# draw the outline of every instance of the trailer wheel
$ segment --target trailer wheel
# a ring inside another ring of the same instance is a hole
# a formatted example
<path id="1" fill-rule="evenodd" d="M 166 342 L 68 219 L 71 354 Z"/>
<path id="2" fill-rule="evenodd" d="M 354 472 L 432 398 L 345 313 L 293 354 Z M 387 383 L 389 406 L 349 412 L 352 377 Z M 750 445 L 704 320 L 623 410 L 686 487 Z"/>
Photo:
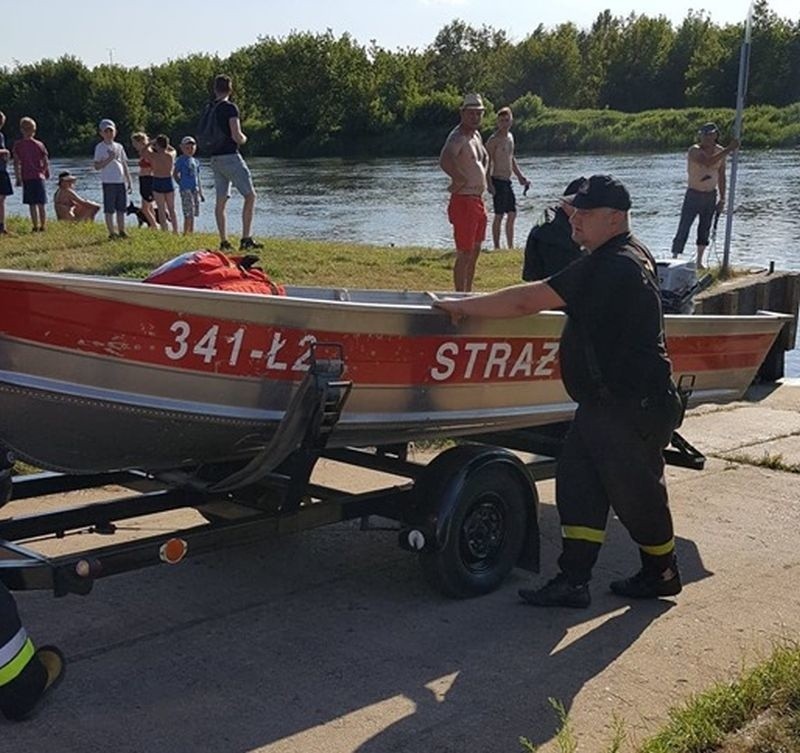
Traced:
<path id="1" fill-rule="evenodd" d="M 430 583 L 445 594 L 455 598 L 466 598 L 488 593 L 497 588 L 518 561 L 524 543 L 531 506 L 531 493 L 516 468 L 505 462 L 489 462 L 466 476 L 459 490 L 452 516 L 449 535 L 443 546 L 433 551 L 420 552 L 420 560 L 423 572 Z"/>

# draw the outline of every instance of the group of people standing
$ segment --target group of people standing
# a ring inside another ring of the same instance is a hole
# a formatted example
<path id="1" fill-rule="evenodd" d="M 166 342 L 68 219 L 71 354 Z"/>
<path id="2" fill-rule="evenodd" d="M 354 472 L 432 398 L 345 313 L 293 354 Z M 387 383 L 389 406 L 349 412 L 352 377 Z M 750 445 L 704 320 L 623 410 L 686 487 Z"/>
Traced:
<path id="1" fill-rule="evenodd" d="M 184 234 L 194 233 L 194 219 L 199 216 L 200 202 L 205 201 L 202 185 L 200 164 L 196 157 L 199 141 L 189 134 L 181 139 L 179 156 L 166 135 L 161 134 L 152 139 L 142 131 L 132 134 L 132 144 L 138 156 L 140 207 L 141 216 L 148 225 L 179 233 L 175 200 L 176 183 L 180 194 Z M 220 237 L 220 250 L 231 250 L 233 246 L 228 239 L 226 210 L 232 184 L 243 196 L 241 251 L 263 247 L 253 239 L 251 232 L 256 196 L 250 171 L 238 148 L 248 140 L 242 130 L 238 107 L 230 100 L 233 90 L 230 76 L 220 75 L 214 79 L 212 101 L 207 108 L 216 137 L 207 144 L 216 192 L 215 217 Z M 125 216 L 128 208 L 126 194 L 131 191 L 131 179 L 124 148 L 115 141 L 116 125 L 111 119 L 103 119 L 98 126 L 102 140 L 95 148 L 94 167 L 100 172 L 103 189 L 103 207 L 110 238 L 125 237 Z"/>
<path id="2" fill-rule="evenodd" d="M 184 235 L 194 232 L 194 221 L 204 200 L 199 162 L 195 156 L 198 148 L 197 138 L 190 135 L 181 138 L 179 155 L 167 136 L 162 134 L 150 139 L 145 132 L 134 132 L 131 142 L 138 156 L 140 208 L 129 203 L 132 181 L 125 149 L 116 139 L 118 131 L 115 121 L 104 117 L 97 126 L 100 139 L 94 150 L 93 167 L 99 173 L 102 186 L 102 205 L 82 197 L 75 191 L 76 177 L 68 172 L 61 172 L 53 201 L 56 216 L 59 220 L 92 221 L 102 208 L 110 239 L 126 238 L 126 214 L 137 212 L 147 225 L 179 233 L 175 199 L 176 184 L 180 194 Z M 222 251 L 234 248 L 228 239 L 226 210 L 232 184 L 243 196 L 241 251 L 262 247 L 251 237 L 256 195 L 250 171 L 240 153 L 240 148 L 248 139 L 242 131 L 238 107 L 230 100 L 233 90 L 230 76 L 220 75 L 214 79 L 212 103 L 208 106 L 217 136 L 208 146 L 216 193 L 215 215 Z M 8 234 L 5 224 L 5 197 L 14 194 L 7 164 L 13 159 L 17 186 L 23 189 L 23 203 L 29 206 L 33 232 L 45 230 L 47 196 L 46 181 L 50 179 L 49 155 L 43 142 L 36 138 L 36 123 L 31 117 L 23 117 L 20 122 L 20 137 L 8 151 L 1 128 L 5 125 L 5 115 L 0 111 L 0 235 Z"/>
<path id="3" fill-rule="evenodd" d="M 480 129 L 485 108 L 480 94 L 470 93 L 465 96 L 459 111 L 461 121 L 449 134 L 440 153 L 439 165 L 450 179 L 449 191 L 448 218 L 453 227 L 456 255 L 454 266 L 454 290 L 464 292 L 471 292 L 477 259 L 486 235 L 488 219 L 482 195 L 489 191 L 493 204 L 492 238 L 494 249 L 500 249 L 502 224 L 504 217 L 507 248 L 514 249 L 514 232 L 516 216 L 516 200 L 511 179 L 515 176 L 526 194 L 531 184 L 519 166 L 514 154 L 515 143 L 511 131 L 513 115 L 509 107 L 504 107 L 497 112 L 496 129 L 484 144 Z M 672 244 L 672 255 L 677 258 L 683 253 L 693 221 L 698 218 L 696 267 L 704 269 L 704 253 L 709 244 L 710 232 L 714 219 L 724 208 L 726 180 L 725 157 L 739 147 L 735 138 L 724 148 L 718 142 L 720 129 L 710 121 L 699 128 L 697 142 L 689 150 L 687 156 L 688 185 L 682 206 L 679 226 Z M 577 248 L 570 240 L 565 216 L 556 204 L 543 224 L 560 236 L 556 245 L 564 250 L 563 266 L 577 257 Z M 522 279 L 529 280 L 538 261 L 530 259 L 526 249 L 526 261 Z M 562 267 L 548 264 L 553 272 Z"/>
<path id="4" fill-rule="evenodd" d="M 516 214 L 516 201 L 511 179 L 513 174 L 527 192 L 530 183 L 521 171 L 514 155 L 514 139 L 510 129 L 513 123 L 513 115 L 509 107 L 504 107 L 497 113 L 497 128 L 484 145 L 479 129 L 485 109 L 480 94 L 466 94 L 460 110 L 460 123 L 449 134 L 440 155 L 439 165 L 450 178 L 448 213 L 449 222 L 453 225 L 456 254 L 454 266 L 454 290 L 464 292 L 471 292 L 477 259 L 485 237 L 488 221 L 482 195 L 488 190 L 493 198 L 494 217 L 492 227 L 492 235 L 495 249 L 499 249 L 503 217 L 506 217 L 506 238 L 509 249 L 514 247 L 514 230 Z"/>

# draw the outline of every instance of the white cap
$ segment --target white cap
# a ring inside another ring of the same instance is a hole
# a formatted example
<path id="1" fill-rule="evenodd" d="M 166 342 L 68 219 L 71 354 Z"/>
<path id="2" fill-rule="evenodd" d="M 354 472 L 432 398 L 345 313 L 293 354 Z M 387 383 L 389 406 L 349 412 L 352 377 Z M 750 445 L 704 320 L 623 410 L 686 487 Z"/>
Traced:
<path id="1" fill-rule="evenodd" d="M 98 129 L 101 131 L 111 128 L 117 131 L 114 121 L 110 119 L 104 118 L 99 122 Z"/>

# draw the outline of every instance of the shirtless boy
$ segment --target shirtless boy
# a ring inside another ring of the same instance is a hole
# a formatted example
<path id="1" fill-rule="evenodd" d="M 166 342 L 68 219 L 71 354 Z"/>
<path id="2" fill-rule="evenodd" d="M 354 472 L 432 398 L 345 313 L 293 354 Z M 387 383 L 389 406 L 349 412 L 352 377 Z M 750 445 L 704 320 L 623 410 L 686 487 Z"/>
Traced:
<path id="1" fill-rule="evenodd" d="M 456 254 L 453 272 L 455 291 L 471 292 L 477 258 L 486 232 L 487 218 L 482 196 L 487 187 L 488 156 L 478 129 L 485 109 L 479 94 L 467 94 L 460 108 L 460 124 L 450 132 L 441 152 L 439 163 L 441 168 L 451 179 L 449 190 L 451 194 L 448 206 L 448 218 L 453 226 Z"/>
<path id="2" fill-rule="evenodd" d="M 489 156 L 489 175 L 491 179 L 488 189 L 493 198 L 494 216 L 492 226 L 492 232 L 494 248 L 499 250 L 502 218 L 506 215 L 506 239 L 509 250 L 514 247 L 514 229 L 516 214 L 516 201 L 511 180 L 512 173 L 516 176 L 520 184 L 527 188 L 530 184 L 519 168 L 514 155 L 514 138 L 510 131 L 513 120 L 512 112 L 509 107 L 505 107 L 497 112 L 497 127 L 486 143 L 486 149 Z"/>
<path id="3" fill-rule="evenodd" d="M 718 144 L 719 130 L 714 123 L 706 123 L 698 130 L 698 142 L 688 149 L 687 158 L 688 186 L 683 202 L 678 230 L 672 244 L 672 256 L 677 257 L 683 252 L 694 219 L 699 216 L 696 241 L 697 245 L 696 265 L 699 270 L 703 268 L 703 255 L 709 243 L 709 233 L 715 211 L 719 214 L 724 207 L 726 184 L 725 157 L 738 148 L 739 142 L 734 138 L 726 148 Z"/>
<path id="4" fill-rule="evenodd" d="M 173 173 L 176 156 L 176 151 L 170 143 L 168 136 L 160 134 L 151 142 L 150 149 L 147 153 L 153 172 L 153 193 L 157 210 L 159 224 L 162 230 L 167 231 L 169 222 L 174 234 L 178 234 L 178 223 L 175 211 L 175 186 L 173 180 Z"/>

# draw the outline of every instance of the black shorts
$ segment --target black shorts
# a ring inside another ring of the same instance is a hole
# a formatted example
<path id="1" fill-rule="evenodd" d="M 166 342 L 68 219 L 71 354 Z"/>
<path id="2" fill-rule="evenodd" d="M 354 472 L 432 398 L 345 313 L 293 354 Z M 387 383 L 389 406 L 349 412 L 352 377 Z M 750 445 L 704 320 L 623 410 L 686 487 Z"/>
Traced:
<path id="1" fill-rule="evenodd" d="M 510 180 L 496 178 L 492 177 L 491 180 L 494 188 L 493 203 L 493 213 L 498 215 L 516 212 L 516 201 L 511 182 Z"/>
<path id="2" fill-rule="evenodd" d="M 4 170 L 0 172 L 0 196 L 8 196 L 13 195 L 13 189 L 9 174 Z"/>
<path id="3" fill-rule="evenodd" d="M 32 179 L 28 180 L 23 180 L 23 194 L 22 203 L 28 205 L 42 205 L 46 204 L 47 200 L 45 182 L 43 179 Z"/>
<path id="4" fill-rule="evenodd" d="M 150 202 L 154 201 L 153 192 L 153 175 L 140 176 L 139 177 L 139 187 L 140 195 L 143 201 Z"/>

